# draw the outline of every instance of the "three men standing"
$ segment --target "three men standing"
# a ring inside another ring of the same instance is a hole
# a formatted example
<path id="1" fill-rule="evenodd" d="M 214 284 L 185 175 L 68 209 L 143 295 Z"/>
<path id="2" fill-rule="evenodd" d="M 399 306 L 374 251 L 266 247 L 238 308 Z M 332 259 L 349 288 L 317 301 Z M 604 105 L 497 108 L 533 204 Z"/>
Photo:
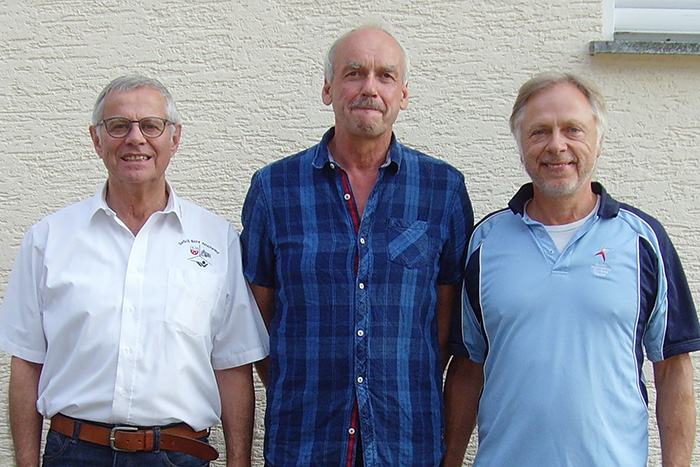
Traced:
<path id="1" fill-rule="evenodd" d="M 460 465 L 478 413 L 480 444 L 476 465 L 645 465 L 647 457 L 647 393 L 641 370 L 644 350 L 654 364 L 658 420 L 665 465 L 688 465 L 696 427 L 690 351 L 700 350 L 700 331 L 692 299 L 678 256 L 662 226 L 647 214 L 612 199 L 592 178 L 606 128 L 605 104 L 597 90 L 572 74 L 539 75 L 522 87 L 511 116 L 511 127 L 532 183 L 523 186 L 506 209 L 486 217 L 472 234 L 473 215 L 462 175 L 449 165 L 398 143 L 392 129 L 399 112 L 408 106 L 408 58 L 400 43 L 380 27 L 361 27 L 339 38 L 329 50 L 321 99 L 334 110 L 335 124 L 317 145 L 256 172 L 243 209 L 242 255 L 236 233 L 226 221 L 176 196 L 164 173 L 178 147 L 181 128 L 173 99 L 158 81 L 124 76 L 107 86 L 96 102 L 90 136 L 110 175 L 96 196 L 50 215 L 31 228 L 22 243 L 0 313 L 0 346 L 12 354 L 11 421 L 19 465 L 38 465 L 42 417 L 52 419 L 44 465 L 153 465 L 157 462 L 199 463 L 217 456 L 206 442 L 208 427 L 223 420 L 229 465 L 249 465 L 253 409 L 251 364 L 268 354 L 267 333 L 253 301 L 254 296 L 270 333 L 270 359 L 257 367 L 267 389 L 265 460 L 267 465 L 438 466 L 444 461 L 443 416 L 447 417 L 445 466 Z M 465 275 L 462 319 L 453 323 L 452 361 L 446 384 L 447 415 L 442 406 L 442 373 L 448 358 L 448 331 Z"/>

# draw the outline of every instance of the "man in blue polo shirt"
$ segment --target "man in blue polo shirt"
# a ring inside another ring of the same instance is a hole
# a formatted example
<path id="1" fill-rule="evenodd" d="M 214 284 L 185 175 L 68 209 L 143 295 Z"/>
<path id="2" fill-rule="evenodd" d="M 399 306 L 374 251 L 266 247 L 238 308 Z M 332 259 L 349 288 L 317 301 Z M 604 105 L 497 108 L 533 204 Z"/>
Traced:
<path id="1" fill-rule="evenodd" d="M 399 112 L 408 105 L 408 61 L 402 47 L 388 32 L 375 27 L 361 27 L 341 37 L 329 50 L 322 101 L 333 108 L 336 123 L 316 146 L 267 166 L 255 174 L 243 209 L 244 270 L 270 331 L 271 349 L 268 371 L 259 365 L 260 378 L 267 382 L 265 457 L 267 466 L 440 466 L 444 452 L 443 429 L 442 371 L 449 355 L 448 340 L 451 312 L 459 302 L 467 240 L 474 219 L 462 175 L 447 164 L 399 144 L 391 130 Z"/>
<path id="2" fill-rule="evenodd" d="M 657 400 L 656 410 L 664 465 L 689 466 L 695 431 L 695 413 L 692 367 L 688 352 L 700 349 L 700 331 L 693 301 L 677 254 L 659 222 L 635 208 L 615 201 L 592 177 L 606 127 L 606 109 L 601 95 L 593 86 L 570 74 L 545 74 L 534 77 L 521 88 L 509 121 L 526 170 L 533 182 L 522 187 L 505 209 L 487 216 L 475 229 L 468 246 L 462 322 L 453 322 L 452 359 L 446 383 L 447 451 L 445 467 L 460 465 L 478 413 L 479 448 L 476 457 L 476 466 L 647 466 L 647 391 L 642 373 L 643 351 L 653 363 Z"/>

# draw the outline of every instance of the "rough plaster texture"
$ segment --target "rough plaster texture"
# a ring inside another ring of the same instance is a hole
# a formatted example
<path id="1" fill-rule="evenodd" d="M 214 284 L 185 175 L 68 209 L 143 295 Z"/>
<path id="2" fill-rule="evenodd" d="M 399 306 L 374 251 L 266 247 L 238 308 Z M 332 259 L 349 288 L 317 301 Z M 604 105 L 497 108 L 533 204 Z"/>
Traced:
<path id="1" fill-rule="evenodd" d="M 536 71 L 567 69 L 593 78 L 608 98 L 612 123 L 599 167 L 599 178 L 616 197 L 641 207 L 662 220 L 673 238 L 685 265 L 696 301 L 700 301 L 700 194 L 698 149 L 700 145 L 700 56 L 662 56 L 588 55 L 588 42 L 602 39 L 603 0 L 359 0 L 341 3 L 329 0 L 175 1 L 1 0 L 0 5 L 0 179 L 0 297 L 21 237 L 28 227 L 48 213 L 92 194 L 106 173 L 93 151 L 87 131 L 94 99 L 108 80 L 130 71 L 160 78 L 175 96 L 185 121 L 181 146 L 168 173 L 179 193 L 225 216 L 240 227 L 240 208 L 254 169 L 317 142 L 332 120 L 332 112 L 321 103 L 322 54 L 339 33 L 373 18 L 389 22 L 413 58 L 410 107 L 400 115 L 395 131 L 402 142 L 447 160 L 464 172 L 478 218 L 504 205 L 515 190 L 526 179 L 507 128 L 507 117 L 518 87 Z M 8 356 L 0 356 L 0 466 L 13 465 L 7 417 Z M 259 385 L 254 465 L 260 465 L 264 394 Z M 660 465 L 658 436 L 652 433 L 650 465 Z M 472 463 L 473 442 L 464 465 Z M 221 434 L 215 430 L 214 441 L 221 447 Z"/>

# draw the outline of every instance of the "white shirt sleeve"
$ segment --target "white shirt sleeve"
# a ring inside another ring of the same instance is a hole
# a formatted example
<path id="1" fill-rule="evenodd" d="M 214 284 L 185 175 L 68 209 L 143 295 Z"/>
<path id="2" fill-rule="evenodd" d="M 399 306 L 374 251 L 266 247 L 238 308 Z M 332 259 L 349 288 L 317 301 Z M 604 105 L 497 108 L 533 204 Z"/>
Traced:
<path id="1" fill-rule="evenodd" d="M 213 323 L 213 338 L 212 363 L 215 370 L 237 367 L 263 359 L 269 354 L 269 339 L 265 325 L 255 300 L 243 274 L 241 248 L 238 233 L 230 226 L 228 259 L 229 263 L 226 281 L 223 314 L 219 314 L 220 318 Z"/>
<path id="2" fill-rule="evenodd" d="M 43 262 L 45 246 L 41 233 L 43 224 L 40 222 L 29 230 L 21 243 L 7 286 L 0 313 L 0 348 L 13 355 L 28 361 L 43 364 L 46 352 L 46 342 L 43 330 L 41 309 L 42 309 L 44 266 Z"/>

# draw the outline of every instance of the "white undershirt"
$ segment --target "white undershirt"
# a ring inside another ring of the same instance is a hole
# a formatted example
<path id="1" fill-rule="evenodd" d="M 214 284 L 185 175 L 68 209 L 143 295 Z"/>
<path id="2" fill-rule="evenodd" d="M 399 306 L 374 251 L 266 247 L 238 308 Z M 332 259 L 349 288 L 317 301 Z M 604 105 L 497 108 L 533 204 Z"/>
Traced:
<path id="1" fill-rule="evenodd" d="M 597 196 L 597 201 L 595 206 L 589 214 L 580 220 L 571 223 L 560 225 L 545 225 L 546 228 L 556 245 L 559 251 L 562 252 L 571 239 L 585 222 L 589 219 L 594 216 L 598 209 L 600 202 L 600 196 Z"/>

